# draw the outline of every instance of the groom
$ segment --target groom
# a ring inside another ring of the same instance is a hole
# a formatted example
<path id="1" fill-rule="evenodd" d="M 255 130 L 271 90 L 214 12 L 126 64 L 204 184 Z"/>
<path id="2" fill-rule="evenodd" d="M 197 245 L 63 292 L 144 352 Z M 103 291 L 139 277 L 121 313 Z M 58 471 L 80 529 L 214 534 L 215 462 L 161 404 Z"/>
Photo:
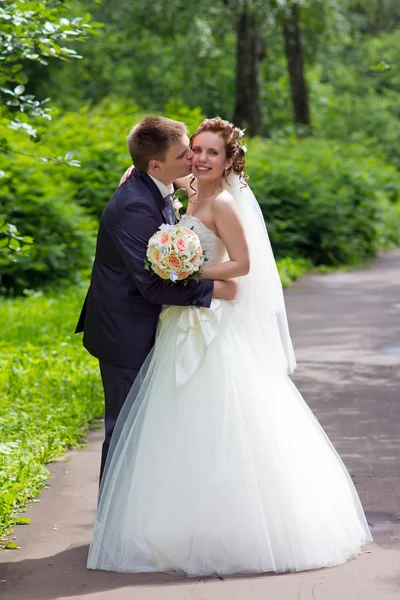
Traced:
<path id="1" fill-rule="evenodd" d="M 128 147 L 136 170 L 116 191 L 104 209 L 100 223 L 90 285 L 76 329 L 76 333 L 83 331 L 83 343 L 86 349 L 99 360 L 105 398 L 105 438 L 102 450 L 100 478 L 103 471 L 114 426 L 129 391 L 145 359 L 154 344 L 157 322 L 162 305 L 171 305 L 209 307 L 212 297 L 233 301 L 235 294 L 235 284 L 231 281 L 212 281 L 188 282 L 185 286 L 179 282 L 169 287 L 160 279 L 151 275 L 144 267 L 147 245 L 150 238 L 162 223 L 175 224 L 171 193 L 174 181 L 190 173 L 193 154 L 190 149 L 186 126 L 182 123 L 162 117 L 148 117 L 137 124 L 128 135 Z"/>

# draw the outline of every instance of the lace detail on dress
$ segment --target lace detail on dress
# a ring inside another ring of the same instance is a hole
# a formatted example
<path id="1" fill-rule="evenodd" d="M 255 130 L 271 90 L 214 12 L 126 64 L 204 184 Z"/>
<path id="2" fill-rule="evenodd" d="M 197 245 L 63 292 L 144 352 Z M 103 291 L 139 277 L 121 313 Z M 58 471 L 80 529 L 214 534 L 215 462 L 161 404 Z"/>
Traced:
<path id="1" fill-rule="evenodd" d="M 185 227 L 191 228 L 199 237 L 202 248 L 206 252 L 207 262 L 207 266 L 221 262 L 225 249 L 222 240 L 199 219 L 191 215 L 184 215 L 180 221 L 180 224 Z"/>

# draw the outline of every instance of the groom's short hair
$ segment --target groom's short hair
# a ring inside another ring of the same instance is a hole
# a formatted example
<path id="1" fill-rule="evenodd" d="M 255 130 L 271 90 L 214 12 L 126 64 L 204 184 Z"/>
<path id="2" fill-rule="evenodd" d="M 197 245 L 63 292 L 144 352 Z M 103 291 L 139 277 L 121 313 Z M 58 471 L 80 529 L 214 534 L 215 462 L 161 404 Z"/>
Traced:
<path id="1" fill-rule="evenodd" d="M 127 141 L 129 151 L 136 169 L 143 171 L 147 171 L 150 160 L 157 160 L 164 161 L 169 148 L 174 143 L 179 141 L 187 133 L 187 129 L 184 123 L 160 116 L 151 116 L 142 120 L 133 127 L 128 136 Z"/>

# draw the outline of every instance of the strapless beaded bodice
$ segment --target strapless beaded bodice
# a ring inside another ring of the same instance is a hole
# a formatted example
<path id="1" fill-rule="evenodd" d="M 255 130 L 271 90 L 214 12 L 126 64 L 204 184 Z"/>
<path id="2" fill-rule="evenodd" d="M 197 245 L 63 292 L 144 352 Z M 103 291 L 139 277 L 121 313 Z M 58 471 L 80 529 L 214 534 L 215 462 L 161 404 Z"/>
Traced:
<path id="1" fill-rule="evenodd" d="M 192 229 L 198 235 L 202 247 L 206 254 L 207 260 L 207 266 L 221 262 L 225 251 L 224 245 L 221 239 L 211 230 L 205 226 L 203 222 L 196 217 L 189 215 L 184 215 L 179 222 L 182 226 Z"/>

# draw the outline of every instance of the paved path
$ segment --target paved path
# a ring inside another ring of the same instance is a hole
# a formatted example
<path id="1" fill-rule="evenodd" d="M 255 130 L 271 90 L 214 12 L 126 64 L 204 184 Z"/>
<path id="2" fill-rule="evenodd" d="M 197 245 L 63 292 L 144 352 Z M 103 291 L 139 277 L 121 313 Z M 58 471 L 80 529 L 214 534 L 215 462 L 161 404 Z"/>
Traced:
<path id="1" fill-rule="evenodd" d="M 32 519 L 31 527 L 18 527 L 15 536 L 22 550 L 0 552 L 0 600 L 50 600 L 57 599 L 84 600 L 400 600 L 400 374 L 400 251 L 383 255 L 368 269 L 341 274 L 308 276 L 285 294 L 299 365 L 294 379 L 339 451 L 355 481 L 370 522 L 375 540 L 360 557 L 339 567 L 295 574 L 227 578 L 224 582 L 216 578 L 189 580 L 181 577 L 164 575 L 125 575 L 86 571 L 85 564 L 96 498 L 101 431 L 91 432 L 88 449 L 68 453 L 69 462 L 53 464 L 49 489 L 43 491 L 40 503 L 31 505 L 27 513 Z"/>

